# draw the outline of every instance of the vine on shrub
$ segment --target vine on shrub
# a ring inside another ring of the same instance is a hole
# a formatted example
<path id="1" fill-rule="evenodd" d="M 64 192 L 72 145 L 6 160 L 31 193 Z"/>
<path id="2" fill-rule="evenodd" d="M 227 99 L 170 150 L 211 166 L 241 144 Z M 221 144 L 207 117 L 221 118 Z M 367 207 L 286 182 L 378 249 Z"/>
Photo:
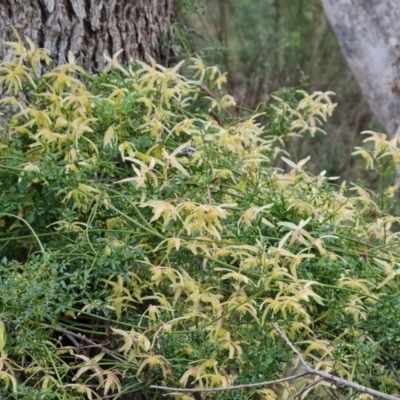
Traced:
<path id="1" fill-rule="evenodd" d="M 67 63 L 40 75 L 36 72 L 49 55 L 29 42 L 29 51 L 18 37 L 17 43 L 8 43 L 13 60 L 0 63 L 0 81 L 5 84 L 9 95 L 0 101 L 3 111 L 3 133 L 0 145 L 0 251 L 2 255 L 0 269 L 0 377 L 4 383 L 0 394 L 9 398 L 75 399 L 118 398 L 133 390 L 147 391 L 155 399 L 163 394 L 147 386 L 160 384 L 171 387 L 219 388 L 280 378 L 296 373 L 293 356 L 273 325 L 276 321 L 312 368 L 388 393 L 398 391 L 397 364 L 399 353 L 398 234 L 390 229 L 399 220 L 386 212 L 398 182 L 376 195 L 358 185 L 337 185 L 323 174 L 312 176 L 305 169 L 309 158 L 299 161 L 289 155 L 290 138 L 308 133 L 315 135 L 334 109 L 329 93 L 296 91 L 255 113 L 232 113 L 235 102 L 228 94 L 218 94 L 225 75 L 197 58 L 168 70 L 152 61 L 120 66 L 117 56 L 109 57 L 106 69 L 92 76 L 77 66 L 71 53 Z M 294 382 L 283 382 L 272 387 L 253 387 L 234 392 L 209 393 L 207 398 L 236 399 L 288 399 L 295 395 L 309 399 L 328 398 L 329 394 L 348 396 L 353 391 L 305 375 Z M 380 165 L 383 176 L 391 175 L 398 161 L 398 140 L 371 133 L 374 149 L 356 149 L 369 161 L 368 166 Z M 189 394 L 175 393 L 176 399 L 190 399 Z M 274 166 L 281 157 L 286 169 Z M 365 392 L 352 398 L 369 398 Z M 257 121 L 266 116 L 265 126 Z"/>

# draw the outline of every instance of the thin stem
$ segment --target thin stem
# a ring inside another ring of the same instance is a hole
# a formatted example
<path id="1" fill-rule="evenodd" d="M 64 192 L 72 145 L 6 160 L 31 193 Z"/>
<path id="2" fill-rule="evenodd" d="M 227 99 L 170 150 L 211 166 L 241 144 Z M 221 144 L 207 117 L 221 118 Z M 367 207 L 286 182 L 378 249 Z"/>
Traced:
<path id="1" fill-rule="evenodd" d="M 158 232 L 152 228 L 151 229 L 138 222 L 134 219 L 130 217 L 125 213 L 121 211 L 117 208 L 98 197 L 80 189 L 75 189 L 78 191 L 93 199 L 98 201 L 99 202 L 104 206 L 114 211 L 120 215 L 124 217 L 135 226 L 141 229 L 142 229 L 148 233 L 161 239 L 165 240 L 166 238 Z"/>
<path id="2" fill-rule="evenodd" d="M 45 250 L 41 242 L 38 237 L 38 236 L 32 227 L 27 221 L 20 217 L 16 215 L 5 213 L 0 213 L 0 216 L 6 216 L 14 218 L 16 218 L 22 222 L 27 225 L 27 226 L 31 231 L 37 242 L 40 248 L 42 255 L 45 255 Z"/>

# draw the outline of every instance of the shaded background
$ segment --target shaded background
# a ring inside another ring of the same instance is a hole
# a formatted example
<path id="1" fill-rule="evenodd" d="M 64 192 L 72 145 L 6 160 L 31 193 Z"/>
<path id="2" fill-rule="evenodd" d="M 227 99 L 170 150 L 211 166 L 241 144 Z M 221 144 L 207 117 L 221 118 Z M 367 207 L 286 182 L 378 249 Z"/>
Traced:
<path id="1" fill-rule="evenodd" d="M 175 33 L 179 39 L 180 47 L 180 55 L 187 56 L 199 54 L 211 63 L 218 63 L 228 74 L 227 91 L 234 96 L 240 107 L 256 108 L 260 102 L 269 101 L 269 95 L 285 87 L 296 87 L 307 82 L 307 91 L 332 91 L 337 94 L 333 99 L 338 105 L 333 116 L 324 127 L 327 136 L 319 134 L 314 138 L 306 138 L 296 142 L 296 148 L 299 160 L 311 154 L 312 158 L 308 164 L 310 171 L 316 174 L 326 169 L 328 176 L 340 176 L 342 180 L 357 181 L 364 178 L 372 189 L 379 189 L 379 178 L 374 172 L 364 170 L 365 164 L 362 159 L 351 156 L 354 146 L 360 146 L 365 137 L 359 133 L 368 129 L 380 131 L 380 127 L 373 117 L 349 68 L 340 49 L 337 39 L 326 18 L 320 0 L 182 0 L 179 4 L 178 22 L 175 27 Z"/>

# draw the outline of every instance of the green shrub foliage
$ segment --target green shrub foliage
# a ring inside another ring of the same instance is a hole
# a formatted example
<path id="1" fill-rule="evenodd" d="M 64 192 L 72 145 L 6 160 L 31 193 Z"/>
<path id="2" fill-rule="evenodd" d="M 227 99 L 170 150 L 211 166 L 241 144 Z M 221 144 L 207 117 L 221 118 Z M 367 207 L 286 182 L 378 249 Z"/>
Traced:
<path id="1" fill-rule="evenodd" d="M 399 220 L 385 212 L 398 183 L 376 195 L 359 185 L 335 184 L 332 178 L 310 175 L 306 170 L 308 158 L 298 161 L 290 152 L 291 138 L 308 133 L 314 135 L 336 106 L 330 100 L 331 93 L 288 91 L 270 107 L 233 113 L 235 100 L 220 90 L 226 76 L 197 57 L 167 70 L 153 62 L 119 65 L 117 55 L 109 57 L 106 69 L 93 76 L 84 72 L 70 55 L 68 64 L 38 73 L 49 60 L 46 50 L 19 41 L 8 44 L 13 59 L 0 63 L 0 79 L 9 94 L 0 101 L 3 113 L 0 147 L 0 379 L 0 396 L 9 399 L 80 399 L 119 398 L 136 389 L 135 398 L 161 398 L 166 393 L 151 386 L 216 388 L 276 379 L 296 372 L 296 358 L 271 323 L 276 321 L 311 366 L 387 393 L 395 393 L 399 384 L 396 378 L 400 349 L 399 344 L 398 235 L 390 227 Z M 267 387 L 208 393 L 206 399 L 286 399 L 313 382 L 299 397 L 313 399 L 347 396 L 352 392 L 308 375 L 296 381 Z M 367 159 L 369 167 L 382 166 L 393 169 L 398 160 L 397 138 L 390 141 L 382 134 L 370 133 L 368 139 L 375 147 L 355 151 Z M 171 398 L 192 399 L 191 394 L 172 392 Z M 284 160 L 286 169 L 275 168 L 274 161 Z M 268 118 L 265 127 L 257 122 L 260 115 Z M 369 398 L 364 393 L 351 398 Z"/>

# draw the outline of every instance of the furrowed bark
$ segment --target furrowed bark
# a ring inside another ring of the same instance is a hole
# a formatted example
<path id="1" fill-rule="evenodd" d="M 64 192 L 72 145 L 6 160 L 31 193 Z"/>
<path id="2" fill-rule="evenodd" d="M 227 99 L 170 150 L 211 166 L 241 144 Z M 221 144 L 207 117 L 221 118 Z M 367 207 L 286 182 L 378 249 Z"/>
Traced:
<path id="1" fill-rule="evenodd" d="M 21 35 L 25 35 L 32 39 L 35 44 L 50 51 L 56 65 L 64 64 L 67 60 L 68 51 L 72 51 L 76 58 L 78 64 L 84 67 L 87 71 L 102 68 L 105 64 L 103 57 L 104 52 L 110 55 L 121 49 L 125 49 L 120 59 L 126 61 L 132 58 L 144 60 L 147 53 L 163 64 L 168 58 L 168 47 L 164 46 L 171 34 L 171 26 L 175 16 L 175 0 L 23 0 L 2 0 L 0 4 L 0 28 L 2 41 L 15 41 L 16 39 L 10 26 L 14 26 Z M 5 59 L 7 48 L 0 42 L 0 59 Z"/>

